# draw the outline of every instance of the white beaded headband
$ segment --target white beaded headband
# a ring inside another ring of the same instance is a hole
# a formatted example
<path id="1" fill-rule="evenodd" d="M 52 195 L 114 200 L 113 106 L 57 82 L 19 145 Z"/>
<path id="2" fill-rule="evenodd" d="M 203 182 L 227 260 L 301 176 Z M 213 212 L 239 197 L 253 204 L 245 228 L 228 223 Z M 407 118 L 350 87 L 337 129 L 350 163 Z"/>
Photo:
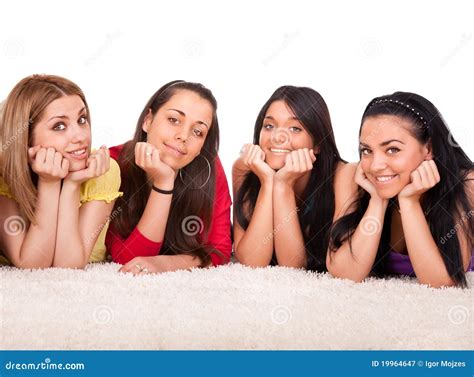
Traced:
<path id="1" fill-rule="evenodd" d="M 420 113 L 418 110 L 413 107 L 403 102 L 398 100 L 388 99 L 380 99 L 373 101 L 369 108 L 373 107 L 375 105 L 386 103 L 392 103 L 409 110 L 415 115 L 422 124 L 425 127 L 429 126 L 428 125 L 425 119 Z"/>

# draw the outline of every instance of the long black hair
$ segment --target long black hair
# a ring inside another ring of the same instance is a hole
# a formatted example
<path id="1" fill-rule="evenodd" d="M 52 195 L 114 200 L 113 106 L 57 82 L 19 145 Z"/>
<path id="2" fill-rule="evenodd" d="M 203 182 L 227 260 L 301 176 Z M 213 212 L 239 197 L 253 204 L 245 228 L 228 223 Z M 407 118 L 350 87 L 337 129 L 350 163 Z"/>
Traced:
<path id="1" fill-rule="evenodd" d="M 363 114 L 359 134 L 360 138 L 363 122 L 369 117 L 381 115 L 392 115 L 409 120 L 412 126 L 410 130 L 411 134 L 423 145 L 430 143 L 432 154 L 440 175 L 440 182 L 429 190 L 424 193 L 421 203 L 432 235 L 441 254 L 448 273 L 458 286 L 466 286 L 466 280 L 458 237 L 447 236 L 462 226 L 471 245 L 473 240 L 473 229 L 472 208 L 469 201 L 467 182 L 467 176 L 473 169 L 473 163 L 467 155 L 454 139 L 448 127 L 437 108 L 430 101 L 419 95 L 407 92 L 394 92 L 396 93 L 375 98 L 368 105 Z M 353 204 L 351 212 L 346 214 L 333 224 L 331 231 L 331 238 L 330 247 L 333 252 L 343 245 L 348 239 L 350 244 L 351 238 L 362 218 L 368 206 L 370 195 L 364 190 L 359 188 L 358 196 Z M 390 244 L 390 237 L 391 215 L 397 201 L 392 198 L 385 214 L 384 225 L 377 254 L 372 271 L 376 276 L 384 276 L 386 272 L 387 257 L 391 249 Z"/>
<path id="2" fill-rule="evenodd" d="M 161 254 L 185 254 L 198 257 L 201 261 L 201 266 L 207 265 L 211 262 L 210 253 L 223 254 L 205 242 L 211 225 L 216 177 L 215 164 L 219 143 L 219 128 L 217 114 L 217 102 L 211 91 L 201 84 L 177 80 L 168 83 L 155 92 L 144 108 L 137 122 L 134 138 L 125 144 L 118 160 L 121 169 L 122 179 L 121 190 L 125 194 L 116 201 L 115 207 L 124 209 L 113 221 L 114 227 L 123 238 L 128 237 L 139 221 L 145 209 L 151 189 L 151 182 L 147 181 L 146 173 L 135 162 L 135 145 L 139 142 L 146 142 L 147 134 L 142 127 L 145 119 L 149 112 L 154 116 L 163 105 L 179 90 L 187 90 L 195 93 L 210 103 L 213 109 L 212 123 L 200 153 L 203 158 L 197 157 L 185 167 L 181 169 L 185 181 L 193 182 L 192 187 L 186 184 L 178 175 L 175 181 L 174 191 L 164 238 Z M 206 158 L 210 165 L 211 171 L 209 176 Z"/>
<path id="3" fill-rule="evenodd" d="M 335 171 L 339 162 L 344 162 L 340 156 L 336 144 L 328 108 L 322 96 L 313 89 L 306 87 L 282 86 L 275 91 L 260 110 L 255 123 L 253 143 L 258 144 L 266 113 L 273 102 L 282 100 L 289 107 L 306 130 L 312 137 L 314 144 L 319 147 L 319 154 L 311 172 L 309 181 L 303 193 L 304 203 L 297 213 L 303 234 L 307 259 L 307 270 L 326 271 L 326 256 L 329 240 L 329 229 L 332 223 L 335 204 L 333 185 Z M 247 229 L 254 210 L 261 185 L 257 176 L 250 171 L 244 179 L 236 195 L 236 217 L 238 222 L 243 229 Z M 276 264 L 275 256 L 272 257 L 272 264 Z M 248 211 L 248 216 L 244 211 L 244 204 Z"/>

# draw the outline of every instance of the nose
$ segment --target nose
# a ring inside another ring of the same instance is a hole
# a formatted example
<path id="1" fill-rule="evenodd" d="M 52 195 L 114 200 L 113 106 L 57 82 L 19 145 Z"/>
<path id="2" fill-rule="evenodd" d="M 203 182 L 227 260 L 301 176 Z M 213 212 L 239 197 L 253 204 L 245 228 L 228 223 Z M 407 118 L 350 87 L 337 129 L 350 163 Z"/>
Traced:
<path id="1" fill-rule="evenodd" d="M 370 167 L 371 171 L 375 172 L 384 170 L 387 166 L 386 156 L 382 154 L 376 153 L 374 153 L 371 162 Z"/>
<path id="2" fill-rule="evenodd" d="M 188 142 L 192 136 L 191 131 L 191 127 L 182 127 L 177 131 L 175 135 L 175 139 L 184 143 Z"/>
<path id="3" fill-rule="evenodd" d="M 90 132 L 91 131 L 87 128 L 83 126 L 76 124 L 73 128 L 72 143 L 77 143 L 86 140 L 88 132 Z"/>

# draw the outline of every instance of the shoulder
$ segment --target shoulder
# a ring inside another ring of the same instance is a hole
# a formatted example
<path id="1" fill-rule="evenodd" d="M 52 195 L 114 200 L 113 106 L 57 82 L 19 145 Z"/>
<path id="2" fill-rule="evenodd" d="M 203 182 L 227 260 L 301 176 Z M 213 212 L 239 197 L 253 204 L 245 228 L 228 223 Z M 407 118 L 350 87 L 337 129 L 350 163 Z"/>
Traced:
<path id="1" fill-rule="evenodd" d="M 359 164 L 358 162 L 354 163 L 348 163 L 346 164 L 340 163 L 336 170 L 334 183 L 335 203 L 335 216 L 338 217 L 346 213 L 351 207 L 357 195 L 358 186 L 354 179 L 355 173 Z"/>
<path id="2" fill-rule="evenodd" d="M 220 203 L 224 205 L 224 207 L 230 206 L 231 202 L 231 199 L 229 190 L 228 183 L 224 169 L 219 157 L 216 156 L 214 164 L 215 172 L 216 176 L 215 181 L 215 204 Z"/>
<path id="3" fill-rule="evenodd" d="M 216 177 L 216 184 L 217 188 L 221 187 L 223 185 L 227 186 L 227 178 L 222 164 L 220 158 L 216 156 L 214 164 L 215 171 Z"/>
<path id="4" fill-rule="evenodd" d="M 474 170 L 471 170 L 466 176 L 464 179 L 465 185 L 467 191 L 467 195 L 471 202 L 471 206 L 474 207 Z"/>
<path id="5" fill-rule="evenodd" d="M 111 158 L 115 160 L 119 160 L 118 159 L 123 148 L 123 146 L 124 144 L 116 146 L 114 146 L 109 148 Z"/>
<path id="6" fill-rule="evenodd" d="M 0 176 L 0 196 L 2 196 L 6 197 L 10 199 L 15 199 L 11 193 L 11 192 L 8 186 L 5 182 L 3 178 L 3 177 Z"/>
<path id="7" fill-rule="evenodd" d="M 339 186 L 343 184 L 344 186 L 348 185 L 349 182 L 351 182 L 355 185 L 354 179 L 355 173 L 359 164 L 358 162 L 350 163 L 344 163 L 340 162 L 336 168 L 335 175 L 335 186 L 337 185 Z"/>

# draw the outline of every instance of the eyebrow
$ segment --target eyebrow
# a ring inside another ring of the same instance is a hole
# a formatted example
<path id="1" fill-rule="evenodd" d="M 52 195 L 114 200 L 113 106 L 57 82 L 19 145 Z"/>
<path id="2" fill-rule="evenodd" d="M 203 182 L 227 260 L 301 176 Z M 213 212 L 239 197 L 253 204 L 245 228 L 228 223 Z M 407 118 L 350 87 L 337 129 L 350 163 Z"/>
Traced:
<path id="1" fill-rule="evenodd" d="M 299 122 L 300 121 L 297 117 L 291 116 L 293 117 L 288 117 L 288 120 L 295 120 Z M 264 119 L 268 119 L 275 120 L 275 118 L 273 116 L 269 115 L 267 117 L 266 115 Z"/>
<path id="2" fill-rule="evenodd" d="M 405 145 L 406 144 L 401 141 L 396 139 L 392 139 L 385 141 L 381 143 L 380 142 L 380 146 L 385 146 L 393 142 L 397 142 Z M 365 143 L 362 142 L 358 143 L 362 146 L 369 147 L 369 145 Z"/>
<path id="3" fill-rule="evenodd" d="M 177 109 L 171 108 L 167 109 L 173 111 L 180 113 L 179 114 L 185 117 L 187 115 L 182 111 Z M 197 121 L 198 124 L 202 124 L 208 128 L 209 129 L 210 127 L 206 122 L 202 121 Z"/>
<path id="4" fill-rule="evenodd" d="M 62 115 L 58 116 L 54 116 L 49 119 L 48 120 L 47 122 L 51 121 L 51 120 L 56 118 L 63 119 L 69 119 L 69 117 L 65 115 Z M 86 108 L 84 107 L 78 112 L 78 116 L 79 115 L 83 112 L 84 112 Z"/>

